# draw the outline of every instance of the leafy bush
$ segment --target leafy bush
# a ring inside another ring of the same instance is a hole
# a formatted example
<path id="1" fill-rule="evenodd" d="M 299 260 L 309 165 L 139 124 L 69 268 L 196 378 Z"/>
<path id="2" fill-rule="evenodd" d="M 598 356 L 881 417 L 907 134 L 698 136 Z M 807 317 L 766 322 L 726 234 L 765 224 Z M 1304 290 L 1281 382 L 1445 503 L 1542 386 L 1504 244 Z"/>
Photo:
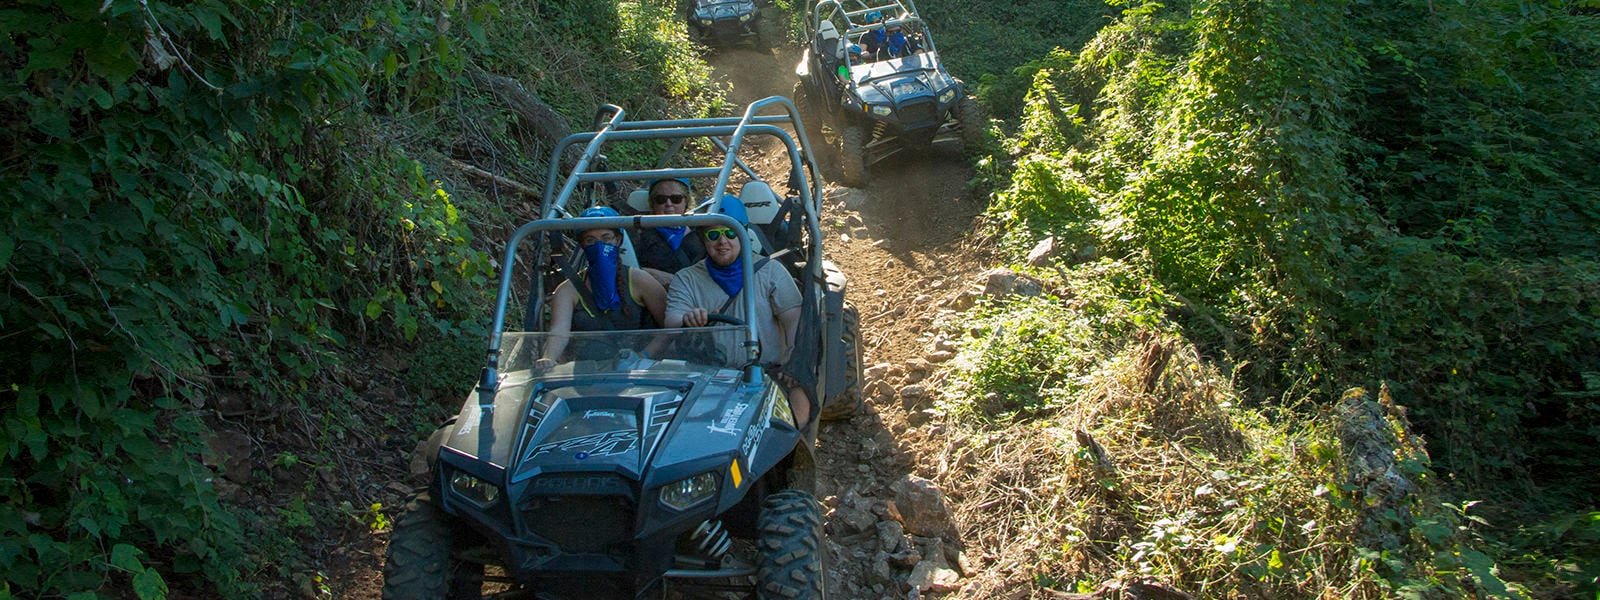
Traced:
<path id="1" fill-rule="evenodd" d="M 0 419 L 8 443 L 0 446 L 0 597 L 164 597 L 169 588 L 190 596 L 241 598 L 262 593 L 258 581 L 304 566 L 275 535 L 353 516 L 355 510 L 317 505 L 308 487 L 248 534 L 218 497 L 216 473 L 203 463 L 206 409 L 220 396 L 242 392 L 321 427 L 306 455 L 322 471 L 336 467 L 321 454 L 353 427 L 336 409 L 349 392 L 329 392 L 337 372 L 369 346 L 403 348 L 422 340 L 439 349 L 480 343 L 493 266 L 470 229 L 508 218 L 506 207 L 455 186 L 433 168 L 451 154 L 504 157 L 507 170 L 537 172 L 542 149 L 515 136 L 505 114 L 486 115 L 483 92 L 464 88 L 465 70 L 548 56 L 547 47 L 603 50 L 577 74 L 543 62 L 517 73 L 577 123 L 588 118 L 600 98 L 615 93 L 645 115 L 703 114 L 717 99 L 667 5 L 586 0 L 532 4 L 533 11 L 513 14 L 494 4 L 268 0 L 171 2 L 115 1 L 26 2 L 1 10 L 0 117 L 19 125 L 3 131 L 6 228 L 0 242 L 4 338 Z M 460 371 L 462 356 L 426 355 L 420 373 Z M 385 422 L 371 427 L 410 433 L 413 423 Z M 569 94 L 577 77 L 588 77 L 589 93 Z M 528 36 L 529 13 L 536 32 L 557 32 L 556 40 Z M 298 460 L 275 467 L 305 470 Z"/>
<path id="2" fill-rule="evenodd" d="M 1499 593 L 1489 567 L 1524 551 L 1506 540 L 1519 520 L 1551 525 L 1592 510 L 1596 461 L 1600 294 L 1596 287 L 1600 189 L 1589 163 L 1600 148 L 1600 108 L 1592 91 L 1600 78 L 1600 36 L 1592 10 L 1573 3 L 1441 3 L 1418 0 L 1387 5 L 1275 2 L 1146 3 L 1131 8 L 1079 51 L 1053 54 L 1021 71 L 1034 75 L 1013 156 L 990 160 L 1009 165 L 1010 188 L 996 195 L 990 212 L 1006 248 L 1018 253 L 1043 235 L 1097 235 L 1103 256 L 1132 256 L 1201 351 L 1219 362 L 1255 406 L 1330 407 L 1345 389 L 1376 378 L 1391 382 L 1455 487 L 1428 492 L 1490 499 L 1451 518 L 1423 504 L 1408 523 L 1426 539 L 1375 570 L 1398 593 Z M 1591 589 L 1599 547 L 1576 535 L 1566 547 L 1515 559 L 1526 581 L 1558 594 Z M 972 345 L 1004 350 L 976 358 L 970 372 L 1007 374 L 998 363 L 1016 356 L 1053 356 L 1026 381 L 1070 381 L 1096 360 L 1021 347 L 997 333 Z M 1074 313 L 1040 314 L 1036 305 L 1024 303 L 982 315 L 985 322 L 1064 323 Z M 1022 388 L 1014 376 L 977 380 L 958 397 L 971 399 Z M 1059 336 L 1039 338 L 1065 352 L 1106 352 Z M 1479 582 L 1428 587 L 1438 573 L 1463 571 Z M 1447 536 L 1478 548 L 1429 560 Z M 1307 420 L 1310 413 L 1285 411 L 1283 419 Z"/>

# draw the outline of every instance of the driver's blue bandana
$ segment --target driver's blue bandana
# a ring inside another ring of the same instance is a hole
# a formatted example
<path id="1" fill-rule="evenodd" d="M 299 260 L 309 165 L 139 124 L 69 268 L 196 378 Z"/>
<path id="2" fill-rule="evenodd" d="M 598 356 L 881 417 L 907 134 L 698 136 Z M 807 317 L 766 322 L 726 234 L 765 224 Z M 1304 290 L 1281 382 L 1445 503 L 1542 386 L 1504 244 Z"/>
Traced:
<path id="1" fill-rule="evenodd" d="M 729 266 L 720 266 L 708 258 L 706 264 L 709 273 L 714 282 L 730 297 L 736 296 L 741 291 L 743 283 L 742 256 L 738 256 Z"/>
<path id="2" fill-rule="evenodd" d="M 676 227 L 659 227 L 655 229 L 668 243 L 674 252 L 679 249 L 688 231 L 688 226 L 680 226 Z"/>
<path id="3" fill-rule="evenodd" d="M 606 243 L 594 243 L 582 248 L 588 263 L 588 283 L 597 309 L 601 311 L 616 309 L 622 304 L 618 289 L 619 249 L 618 245 Z"/>

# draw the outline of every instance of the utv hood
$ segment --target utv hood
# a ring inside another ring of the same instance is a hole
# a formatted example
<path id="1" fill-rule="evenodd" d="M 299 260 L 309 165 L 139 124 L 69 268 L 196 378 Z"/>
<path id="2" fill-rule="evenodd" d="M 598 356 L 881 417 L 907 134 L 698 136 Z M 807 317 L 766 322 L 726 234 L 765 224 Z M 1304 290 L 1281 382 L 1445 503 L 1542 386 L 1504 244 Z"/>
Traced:
<path id="1" fill-rule="evenodd" d="M 659 369 L 573 377 L 530 378 L 527 372 L 507 374 L 491 408 L 469 401 L 460 414 L 444 451 L 504 474 L 504 483 L 512 486 L 544 473 L 573 472 L 609 472 L 637 481 L 653 461 L 671 463 L 691 458 L 663 449 L 664 442 L 687 436 L 702 437 L 721 428 L 740 432 L 756 415 L 748 394 L 737 393 L 742 386 L 739 370 L 686 367 L 679 369 Z M 729 435 L 725 442 L 709 445 L 738 449 L 739 435 Z M 723 450 L 696 443 L 694 454 Z M 675 419 L 684 423 L 673 428 Z"/>

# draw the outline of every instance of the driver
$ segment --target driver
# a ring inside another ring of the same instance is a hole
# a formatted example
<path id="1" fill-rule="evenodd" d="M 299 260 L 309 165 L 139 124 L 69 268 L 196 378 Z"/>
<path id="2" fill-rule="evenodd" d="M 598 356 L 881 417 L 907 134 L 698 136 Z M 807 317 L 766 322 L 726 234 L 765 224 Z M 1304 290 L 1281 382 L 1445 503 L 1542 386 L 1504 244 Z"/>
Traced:
<path id="1" fill-rule="evenodd" d="M 631 269 L 621 264 L 619 258 L 620 245 L 623 239 L 621 231 L 614 229 L 589 229 L 579 232 L 578 238 L 587 266 L 577 277 L 577 281 L 564 281 L 555 288 L 550 306 L 550 340 L 534 366 L 541 368 L 552 367 L 565 351 L 569 338 L 566 334 L 571 331 L 609 331 L 653 328 L 664 321 L 666 292 L 656 279 L 640 270 Z M 593 207 L 582 212 L 579 217 L 602 217 L 619 216 L 616 211 L 608 207 Z M 576 354 L 586 354 L 580 347 Z M 580 291 L 574 284 L 584 286 Z"/>
<path id="2" fill-rule="evenodd" d="M 899 23 L 890 25 L 885 43 L 885 48 L 889 57 L 905 57 L 915 50 L 912 42 L 908 40 L 903 28 Z"/>
<path id="3" fill-rule="evenodd" d="M 669 288 L 665 321 L 665 327 L 695 327 L 707 325 L 711 313 L 721 313 L 756 325 L 759 333 L 761 363 L 774 378 L 784 382 L 791 407 L 802 427 L 810 415 L 810 399 L 782 374 L 782 367 L 793 347 L 801 311 L 802 297 L 794 281 L 780 263 L 761 257 L 755 266 L 753 281 L 745 282 L 739 234 L 727 227 L 706 227 L 698 230 L 705 243 L 708 258 L 678 272 Z M 724 195 L 718 210 L 745 224 L 747 220 L 742 202 L 730 195 Z M 737 339 L 719 340 L 719 344 L 727 356 L 738 356 L 740 345 Z M 756 315 L 747 315 L 740 295 L 744 293 L 758 294 L 755 304 Z"/>

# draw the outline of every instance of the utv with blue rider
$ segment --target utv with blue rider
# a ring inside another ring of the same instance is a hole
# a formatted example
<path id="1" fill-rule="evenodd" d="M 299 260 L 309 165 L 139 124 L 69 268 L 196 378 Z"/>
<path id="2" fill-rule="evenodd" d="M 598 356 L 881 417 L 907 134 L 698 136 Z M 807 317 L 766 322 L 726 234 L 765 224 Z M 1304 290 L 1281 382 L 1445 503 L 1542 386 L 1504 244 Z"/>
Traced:
<path id="1" fill-rule="evenodd" d="M 928 149 L 937 141 L 956 139 L 969 150 L 982 139 L 983 120 L 976 102 L 968 95 L 963 83 L 945 71 L 930 32 L 916 12 L 914 0 L 896 0 L 887 4 L 875 4 L 873 0 L 821 0 L 813 7 L 806 24 L 808 44 L 796 69 L 799 80 L 793 94 L 804 120 L 817 126 L 825 115 L 838 134 L 842 179 L 846 185 L 859 186 L 865 182 L 867 168 L 901 151 Z"/>
<path id="2" fill-rule="evenodd" d="M 775 96 L 751 104 L 742 117 L 668 121 L 627 121 L 621 108 L 607 106 L 596 131 L 571 135 L 553 148 L 541 216 L 513 232 L 501 261 L 497 300 L 481 374 L 459 411 L 426 445 L 431 471 L 427 487 L 412 499 L 391 533 L 382 596 L 386 600 L 662 598 L 691 590 L 732 591 L 760 599 L 825 599 L 821 509 L 815 499 L 817 425 L 826 413 L 847 413 L 860 403 L 861 363 L 855 311 L 845 304 L 845 278 L 823 255 L 820 215 L 822 184 L 795 106 Z M 552 282 L 576 285 L 599 259 L 638 267 L 627 235 L 587 242 L 592 233 L 677 227 L 703 228 L 706 240 L 738 240 L 743 281 L 765 268 L 796 283 L 800 313 L 781 376 L 769 368 L 756 318 L 757 293 L 736 293 L 700 327 L 662 328 L 636 321 L 639 329 L 559 330 L 544 320 Z M 607 171 L 601 150 L 609 143 L 654 140 L 672 145 L 704 139 L 727 153 L 720 165 Z M 635 193 L 618 207 L 604 188 L 676 178 L 714 178 L 710 199 L 680 215 L 618 214 L 644 200 Z M 736 156 L 747 135 L 775 136 L 788 150 L 788 192 L 780 195 Z M 569 173 L 557 172 L 566 148 L 585 148 Z M 814 400 L 806 414 L 796 414 L 787 397 L 797 391 Z M 731 176 L 745 180 L 737 195 L 728 192 Z M 592 253 L 589 244 L 616 246 Z"/>

